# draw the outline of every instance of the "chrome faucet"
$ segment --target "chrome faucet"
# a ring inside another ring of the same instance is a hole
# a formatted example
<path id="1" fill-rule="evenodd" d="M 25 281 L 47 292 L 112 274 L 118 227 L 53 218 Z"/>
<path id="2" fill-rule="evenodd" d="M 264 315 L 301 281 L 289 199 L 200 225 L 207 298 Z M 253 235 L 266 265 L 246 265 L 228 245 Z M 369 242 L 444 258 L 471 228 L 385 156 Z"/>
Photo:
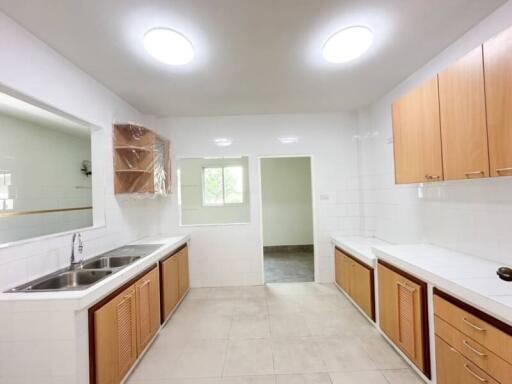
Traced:
<path id="1" fill-rule="evenodd" d="M 83 245 L 81 235 L 80 233 L 74 233 L 72 237 L 71 248 L 71 253 L 70 266 L 73 268 L 79 265 L 81 266 L 83 262 L 83 254 L 82 256 L 80 260 L 81 261 L 76 261 L 75 256 L 75 242 L 78 237 L 78 251 L 81 255 L 83 251 Z"/>

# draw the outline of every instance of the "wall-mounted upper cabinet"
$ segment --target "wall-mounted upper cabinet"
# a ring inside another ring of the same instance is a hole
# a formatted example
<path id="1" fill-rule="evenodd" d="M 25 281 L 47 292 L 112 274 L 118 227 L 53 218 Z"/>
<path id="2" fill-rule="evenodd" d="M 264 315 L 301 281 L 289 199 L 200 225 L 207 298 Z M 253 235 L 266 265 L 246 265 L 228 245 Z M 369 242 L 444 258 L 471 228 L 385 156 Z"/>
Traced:
<path id="1" fill-rule="evenodd" d="M 487 120 L 489 140 L 489 147 L 490 169 L 491 176 L 512 176 L 512 27 L 484 44 L 485 84 L 487 108 Z"/>
<path id="2" fill-rule="evenodd" d="M 393 104 L 392 109 L 394 144 L 395 172 L 395 179 L 397 184 L 435 181 L 443 180 L 443 174 L 438 90 L 437 75 Z"/>
<path id="3" fill-rule="evenodd" d="M 485 97 L 483 60 L 482 47 L 478 47 L 450 66 L 439 74 L 439 92 L 444 174 L 445 180 L 489 177 L 489 165 Z"/>
<path id="4" fill-rule="evenodd" d="M 392 105 L 395 167 L 395 179 L 397 184 L 504 176 L 512 176 L 512 27 L 470 52 L 438 74 L 436 78 L 430 80 L 410 92 Z"/>

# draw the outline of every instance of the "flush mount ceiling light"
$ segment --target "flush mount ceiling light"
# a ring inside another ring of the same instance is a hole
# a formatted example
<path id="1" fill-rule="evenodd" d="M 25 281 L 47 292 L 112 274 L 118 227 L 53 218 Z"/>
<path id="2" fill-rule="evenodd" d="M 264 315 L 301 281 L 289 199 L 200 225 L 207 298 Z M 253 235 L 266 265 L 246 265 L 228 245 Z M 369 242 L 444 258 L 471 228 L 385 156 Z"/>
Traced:
<path id="1" fill-rule="evenodd" d="M 329 38 L 323 47 L 323 56 L 328 62 L 335 63 L 344 63 L 355 59 L 367 51 L 373 42 L 373 34 L 371 30 L 363 26 L 356 26 L 343 29 L 337 32 Z"/>
<path id="2" fill-rule="evenodd" d="M 157 60 L 168 65 L 183 65 L 189 63 L 194 58 L 194 52 L 192 44 L 185 36 L 178 32 L 168 28 L 155 28 L 148 31 L 144 36 L 144 46 L 147 52 Z"/>
<path id="3" fill-rule="evenodd" d="M 223 147 L 229 146 L 232 144 L 232 140 L 227 138 L 218 138 L 214 140 L 215 145 Z"/>

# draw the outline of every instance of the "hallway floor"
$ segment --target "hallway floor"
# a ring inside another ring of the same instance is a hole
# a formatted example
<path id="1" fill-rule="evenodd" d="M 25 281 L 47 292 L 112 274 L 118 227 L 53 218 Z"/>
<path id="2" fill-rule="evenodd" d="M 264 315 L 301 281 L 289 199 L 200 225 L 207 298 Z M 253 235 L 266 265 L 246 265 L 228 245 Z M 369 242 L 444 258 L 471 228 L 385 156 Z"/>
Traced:
<path id="1" fill-rule="evenodd" d="M 264 250 L 265 283 L 308 282 L 314 282 L 314 260 L 313 251 L 270 251 Z"/>
<path id="2" fill-rule="evenodd" d="M 127 383 L 132 384 L 340 384 L 421 384 L 422 382 L 369 323 L 332 284 L 289 283 L 252 287 L 192 289 L 175 314 L 164 328 Z"/>

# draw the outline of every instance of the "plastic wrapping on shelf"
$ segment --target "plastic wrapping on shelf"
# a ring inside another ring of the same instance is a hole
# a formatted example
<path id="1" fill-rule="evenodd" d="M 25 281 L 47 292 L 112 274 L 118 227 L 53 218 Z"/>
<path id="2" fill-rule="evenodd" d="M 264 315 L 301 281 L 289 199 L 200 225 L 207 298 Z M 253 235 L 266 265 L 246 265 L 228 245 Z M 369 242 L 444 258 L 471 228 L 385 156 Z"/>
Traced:
<path id="1" fill-rule="evenodd" d="M 115 124 L 113 131 L 114 155 L 114 181 L 116 194 L 132 194 L 137 197 L 167 196 L 170 192 L 170 142 L 149 129 L 135 124 Z"/>

